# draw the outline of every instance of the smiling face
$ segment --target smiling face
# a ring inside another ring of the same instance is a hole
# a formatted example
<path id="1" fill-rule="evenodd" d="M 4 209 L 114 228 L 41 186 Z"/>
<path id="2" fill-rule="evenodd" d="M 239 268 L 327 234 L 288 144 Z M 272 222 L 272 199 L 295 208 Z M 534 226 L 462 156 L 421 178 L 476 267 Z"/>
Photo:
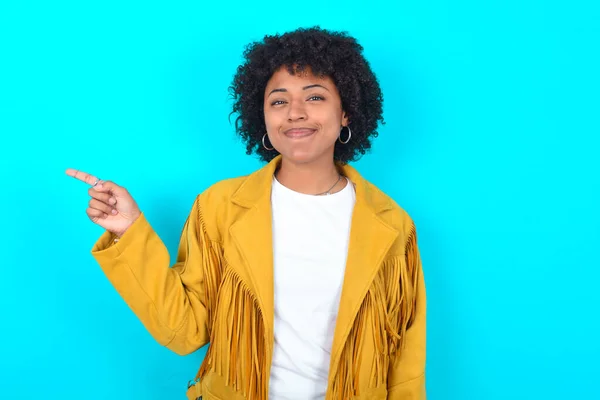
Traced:
<path id="1" fill-rule="evenodd" d="M 282 67 L 273 74 L 266 87 L 264 97 L 264 109 L 265 121 L 268 137 L 271 144 L 284 158 L 295 163 L 311 163 L 316 161 L 333 160 L 335 142 L 339 136 L 342 126 L 347 126 L 349 120 L 342 109 L 340 96 L 334 82 L 328 77 L 321 78 L 316 76 L 307 68 L 301 73 L 292 76 L 286 68 Z"/>

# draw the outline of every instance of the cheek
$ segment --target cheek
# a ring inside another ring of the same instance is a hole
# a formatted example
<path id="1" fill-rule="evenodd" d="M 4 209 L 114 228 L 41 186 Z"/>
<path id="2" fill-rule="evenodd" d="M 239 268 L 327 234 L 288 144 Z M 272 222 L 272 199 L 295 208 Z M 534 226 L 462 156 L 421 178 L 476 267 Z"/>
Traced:
<path id="1" fill-rule="evenodd" d="M 341 108 L 337 105 L 331 101 L 325 106 L 327 107 L 323 107 L 318 111 L 322 114 L 323 121 L 327 121 L 327 125 L 334 125 L 341 124 L 341 120 L 342 116 Z"/>
<path id="2" fill-rule="evenodd" d="M 265 111 L 264 114 L 264 119 L 267 130 L 271 130 L 276 124 L 277 119 L 273 112 L 269 111 Z"/>
<path id="3" fill-rule="evenodd" d="M 263 112 L 265 119 L 265 121 L 269 121 L 272 124 L 276 123 L 280 123 L 285 116 L 285 113 L 283 108 L 279 107 L 272 107 L 269 103 L 269 105 L 265 104 L 264 112 Z"/>
<path id="4" fill-rule="evenodd" d="M 341 128 L 342 122 L 341 118 L 337 111 L 338 110 L 330 110 L 327 114 L 325 119 L 323 119 L 324 127 L 327 130 L 328 134 L 335 135 L 339 134 L 339 129 Z"/>

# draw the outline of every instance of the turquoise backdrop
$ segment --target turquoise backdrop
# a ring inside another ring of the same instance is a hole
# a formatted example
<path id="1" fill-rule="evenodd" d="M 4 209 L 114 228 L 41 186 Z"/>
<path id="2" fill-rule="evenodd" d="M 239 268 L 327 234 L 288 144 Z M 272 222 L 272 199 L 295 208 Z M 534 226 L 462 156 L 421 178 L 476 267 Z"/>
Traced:
<path id="1" fill-rule="evenodd" d="M 246 174 L 262 165 L 246 154 L 228 119 L 231 103 L 226 92 L 246 44 L 267 34 L 315 25 L 349 32 L 360 40 L 384 90 L 386 123 L 371 152 L 354 165 L 409 212 L 417 223 L 428 288 L 428 391 L 430 400 L 599 399 L 600 319 L 600 177 L 600 5 L 595 1 L 491 0 L 276 2 L 226 1 L 3 2 L 0 9 L 0 208 L 3 212 L 0 247 L 0 399 L 183 399 L 187 381 L 194 377 L 205 350 L 180 358 L 154 341 L 105 278 L 89 252 L 102 230 L 86 219 L 87 186 L 63 175 L 68 167 L 85 170 L 128 187 L 173 255 L 181 229 L 196 194 L 220 179 Z"/>

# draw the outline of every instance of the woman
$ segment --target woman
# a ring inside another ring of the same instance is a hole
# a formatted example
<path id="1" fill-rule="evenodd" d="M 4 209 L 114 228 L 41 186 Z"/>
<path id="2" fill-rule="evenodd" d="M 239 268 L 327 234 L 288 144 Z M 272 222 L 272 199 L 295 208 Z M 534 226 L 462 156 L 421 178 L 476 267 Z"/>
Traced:
<path id="1" fill-rule="evenodd" d="M 382 96 L 379 85 L 354 37 L 313 27 L 265 38 L 248 46 L 231 86 L 234 97 L 233 112 L 237 114 L 236 129 L 247 145 L 247 154 L 256 153 L 268 164 L 249 176 L 220 181 L 197 196 L 183 230 L 176 264 L 169 269 L 169 253 L 125 188 L 72 169 L 66 173 L 92 185 L 87 216 L 106 231 L 91 251 L 108 278 L 157 341 L 180 354 L 189 354 L 210 342 L 209 349 L 195 380 L 188 385 L 187 398 L 224 399 L 425 399 L 425 290 L 414 225 L 407 213 L 347 164 L 369 149 L 382 115 Z"/>

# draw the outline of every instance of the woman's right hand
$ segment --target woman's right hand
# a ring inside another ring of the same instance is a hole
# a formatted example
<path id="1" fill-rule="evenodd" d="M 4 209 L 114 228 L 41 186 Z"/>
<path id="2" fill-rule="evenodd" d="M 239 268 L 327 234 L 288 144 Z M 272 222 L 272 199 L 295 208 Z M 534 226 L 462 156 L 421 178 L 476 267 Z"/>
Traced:
<path id="1" fill-rule="evenodd" d="M 126 189 L 109 181 L 103 181 L 90 174 L 74 169 L 67 169 L 66 174 L 92 186 L 89 188 L 88 193 L 91 197 L 86 212 L 91 221 L 120 237 L 125 233 L 125 232 L 142 213 L 135 201 Z"/>

